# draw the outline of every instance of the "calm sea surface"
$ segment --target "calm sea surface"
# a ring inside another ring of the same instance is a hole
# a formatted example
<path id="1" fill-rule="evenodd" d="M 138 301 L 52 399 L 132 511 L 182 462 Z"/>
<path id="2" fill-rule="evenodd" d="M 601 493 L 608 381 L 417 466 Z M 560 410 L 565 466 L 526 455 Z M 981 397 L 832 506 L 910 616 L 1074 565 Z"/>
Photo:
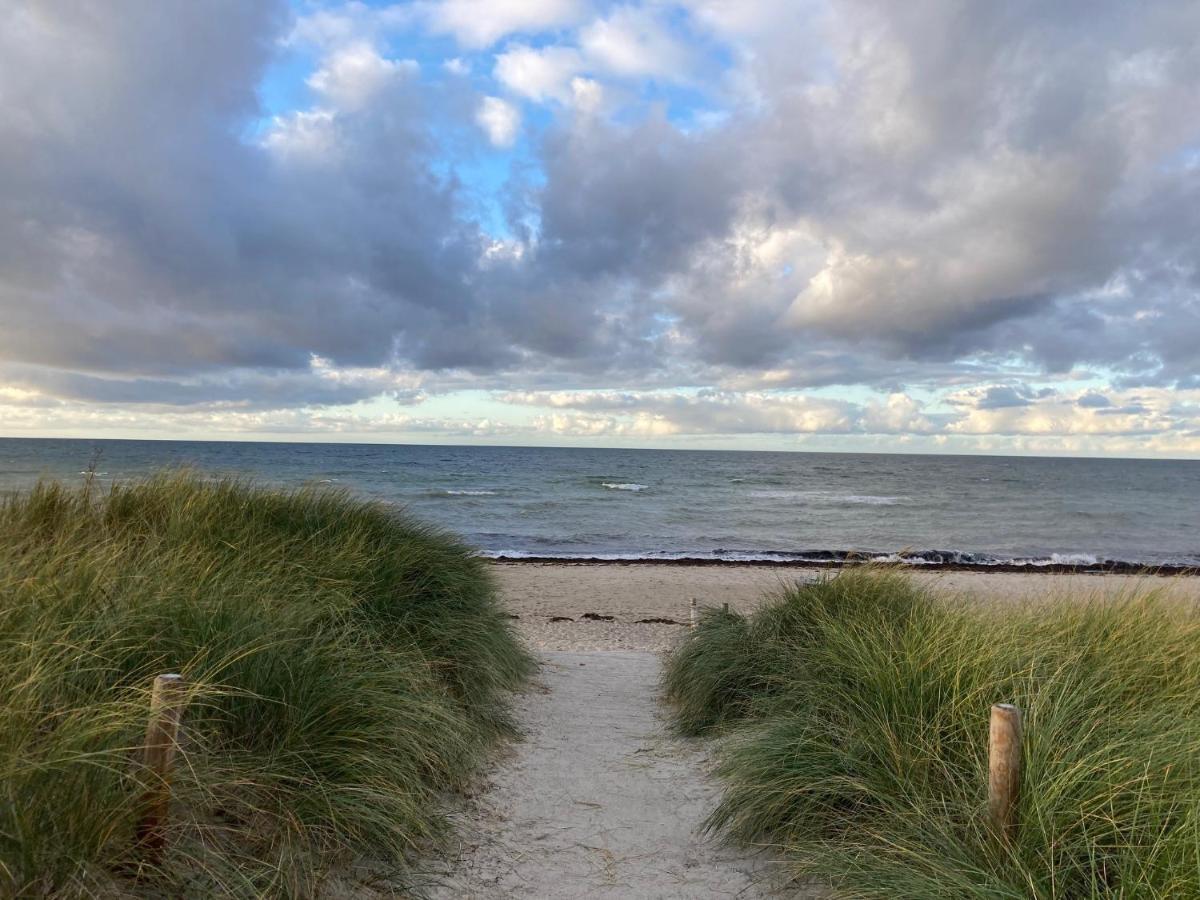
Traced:
<path id="1" fill-rule="evenodd" d="M 0 491 L 20 490 L 44 476 L 77 482 L 95 454 L 100 482 L 134 478 L 162 466 L 190 465 L 204 472 L 245 474 L 274 485 L 327 483 L 401 507 L 458 532 L 488 555 L 638 558 L 811 559 L 847 551 L 969 563 L 1120 561 L 1151 564 L 1200 565 L 1200 462 L 986 457 L 533 448 L 0 439 Z"/>

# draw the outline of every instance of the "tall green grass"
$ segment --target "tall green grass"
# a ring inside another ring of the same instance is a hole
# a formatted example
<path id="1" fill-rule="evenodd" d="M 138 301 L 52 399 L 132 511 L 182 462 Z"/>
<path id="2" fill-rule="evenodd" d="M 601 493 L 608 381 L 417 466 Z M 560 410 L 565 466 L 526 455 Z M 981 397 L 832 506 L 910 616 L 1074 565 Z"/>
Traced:
<path id="1" fill-rule="evenodd" d="M 709 823 L 736 840 L 784 847 L 798 874 L 828 880 L 839 896 L 861 898 L 1200 898 L 1200 616 L 1149 592 L 1106 601 L 1069 598 L 1026 606 L 973 604 L 934 598 L 894 571 L 848 570 L 836 578 L 789 588 L 751 617 L 709 610 L 669 663 L 665 681 L 682 732 L 723 735 L 720 770 L 726 790 Z M 1025 763 L 1019 838 L 1009 846 L 986 825 L 987 728 L 990 705 L 1015 701 L 1025 712 Z"/>
<path id="2" fill-rule="evenodd" d="M 47 483 L 0 506 L 0 896 L 107 895 L 133 889 L 169 896 L 316 896 L 362 863 L 401 870 L 411 853 L 442 834 L 437 795 L 465 784 L 492 740 L 509 729 L 505 692 L 520 685 L 533 665 L 510 629 L 485 568 L 456 539 L 370 503 L 325 490 L 273 491 L 235 480 L 204 481 L 187 473 L 172 473 L 98 493 Z M 191 693 L 177 773 L 169 851 L 160 867 L 131 884 L 133 831 L 139 795 L 149 782 L 135 752 L 145 735 L 150 679 L 167 670 L 184 673 Z"/>

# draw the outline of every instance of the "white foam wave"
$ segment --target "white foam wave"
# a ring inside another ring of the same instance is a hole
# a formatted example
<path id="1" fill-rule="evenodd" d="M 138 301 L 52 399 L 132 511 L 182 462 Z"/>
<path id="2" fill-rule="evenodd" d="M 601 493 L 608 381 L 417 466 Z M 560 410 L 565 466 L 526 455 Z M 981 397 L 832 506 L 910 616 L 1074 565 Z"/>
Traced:
<path id="1" fill-rule="evenodd" d="M 606 489 L 625 491 L 639 492 L 648 489 L 647 485 L 636 483 L 621 483 L 605 482 L 601 484 Z"/>
<path id="2" fill-rule="evenodd" d="M 842 494 L 826 491 L 778 490 L 758 490 L 749 492 L 749 496 L 760 499 L 769 499 L 811 501 L 834 504 L 845 504 L 887 506 L 899 504 L 907 501 L 906 497 L 853 494 Z"/>
<path id="3" fill-rule="evenodd" d="M 451 496 L 494 496 L 497 492 L 490 490 L 456 489 L 447 489 L 444 493 Z"/>
<path id="4" fill-rule="evenodd" d="M 1052 553 L 1048 560 L 1033 560 L 1031 565 L 1074 565 L 1089 566 L 1096 565 L 1100 562 L 1095 555 L 1084 553 Z"/>

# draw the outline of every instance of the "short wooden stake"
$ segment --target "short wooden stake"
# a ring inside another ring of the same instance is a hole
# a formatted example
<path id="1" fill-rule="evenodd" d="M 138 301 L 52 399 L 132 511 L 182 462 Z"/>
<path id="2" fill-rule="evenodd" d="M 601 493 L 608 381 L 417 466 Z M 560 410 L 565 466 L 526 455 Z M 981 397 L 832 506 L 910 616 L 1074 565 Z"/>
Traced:
<path id="1" fill-rule="evenodd" d="M 696 599 L 692 598 L 690 602 L 690 625 L 693 629 L 696 627 L 698 620 L 698 608 Z"/>
<path id="2" fill-rule="evenodd" d="M 989 734 L 989 763 L 988 808 L 989 816 L 996 830 L 1010 841 L 1016 840 L 1018 829 L 1019 799 L 1021 775 L 1023 723 L 1021 710 L 1011 704 L 996 704 L 991 707 Z"/>
<path id="3" fill-rule="evenodd" d="M 172 766 L 178 745 L 179 726 L 186 702 L 185 684 L 180 674 L 164 674 L 155 677 L 151 699 L 151 712 L 143 754 L 143 762 L 152 782 L 143 798 L 141 816 L 136 827 L 136 841 L 144 862 L 154 865 L 159 865 L 165 846 L 171 796 L 170 780 Z"/>
<path id="4" fill-rule="evenodd" d="M 724 602 L 723 605 L 723 614 L 728 615 L 730 610 L 730 606 L 728 602 Z"/>

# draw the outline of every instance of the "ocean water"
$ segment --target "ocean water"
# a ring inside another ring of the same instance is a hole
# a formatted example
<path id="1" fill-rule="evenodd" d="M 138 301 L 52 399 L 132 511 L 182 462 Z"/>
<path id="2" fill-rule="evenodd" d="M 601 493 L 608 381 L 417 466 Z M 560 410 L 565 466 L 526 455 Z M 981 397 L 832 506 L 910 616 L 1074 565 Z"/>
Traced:
<path id="1" fill-rule="evenodd" d="M 207 473 L 234 473 L 275 485 L 329 484 L 397 506 L 461 534 L 484 554 L 503 557 L 632 558 L 820 561 L 850 552 L 936 564 L 1101 564 L 1112 561 L 1151 565 L 1200 566 L 1200 462 L 1139 460 L 491 447 L 0 439 L 0 491 L 22 490 L 44 476 L 77 482 L 93 458 L 100 483 L 134 478 L 159 467 L 187 465 Z"/>

